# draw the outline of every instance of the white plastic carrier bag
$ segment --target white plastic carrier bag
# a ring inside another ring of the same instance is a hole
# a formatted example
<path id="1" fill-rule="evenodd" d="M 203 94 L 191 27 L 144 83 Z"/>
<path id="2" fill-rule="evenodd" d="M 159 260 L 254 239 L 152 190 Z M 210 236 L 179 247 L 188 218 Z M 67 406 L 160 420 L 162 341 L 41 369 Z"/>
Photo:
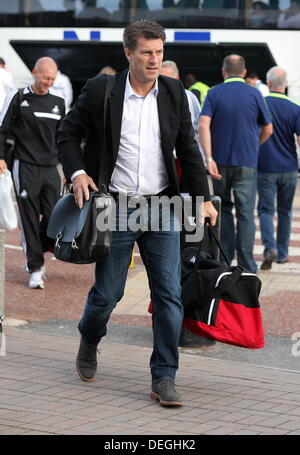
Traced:
<path id="1" fill-rule="evenodd" d="M 11 174 L 9 170 L 8 170 L 0 175 L 0 229 L 12 230 L 16 228 L 18 223 L 16 210 L 14 204 L 12 194 L 12 190 L 13 184 Z"/>

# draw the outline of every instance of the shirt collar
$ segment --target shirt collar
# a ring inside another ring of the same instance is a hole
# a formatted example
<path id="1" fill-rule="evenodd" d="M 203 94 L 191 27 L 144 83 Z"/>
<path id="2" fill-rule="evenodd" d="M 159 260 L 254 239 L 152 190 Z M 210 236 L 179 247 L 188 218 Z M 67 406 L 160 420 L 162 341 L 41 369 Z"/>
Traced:
<path id="1" fill-rule="evenodd" d="M 270 93 L 275 93 L 283 95 L 284 95 L 286 94 L 275 90 L 271 90 Z"/>
<path id="2" fill-rule="evenodd" d="M 31 85 L 27 87 L 28 91 L 26 93 L 30 92 L 35 95 L 35 93 L 33 89 L 32 85 Z M 47 93 L 48 95 L 49 93 L 49 89 Z M 40 96 L 45 96 L 43 95 L 37 95 Z M 25 95 L 25 90 L 24 93 Z"/>
<path id="3" fill-rule="evenodd" d="M 145 98 L 145 97 L 134 92 L 134 91 L 130 83 L 129 76 L 129 70 L 128 72 L 126 82 L 125 91 L 125 95 L 124 100 L 126 101 L 129 97 L 134 96 L 138 98 Z M 157 97 L 158 91 L 158 80 L 157 78 L 154 85 L 148 94 L 151 94 Z"/>
<path id="4" fill-rule="evenodd" d="M 281 92 L 280 92 L 273 90 L 272 91 L 271 90 L 267 96 L 269 96 L 285 99 L 289 99 L 288 96 Z"/>
<path id="5" fill-rule="evenodd" d="M 239 76 L 233 76 L 226 78 L 224 81 L 224 83 L 233 82 L 240 82 L 245 83 L 245 79 L 243 77 Z"/>

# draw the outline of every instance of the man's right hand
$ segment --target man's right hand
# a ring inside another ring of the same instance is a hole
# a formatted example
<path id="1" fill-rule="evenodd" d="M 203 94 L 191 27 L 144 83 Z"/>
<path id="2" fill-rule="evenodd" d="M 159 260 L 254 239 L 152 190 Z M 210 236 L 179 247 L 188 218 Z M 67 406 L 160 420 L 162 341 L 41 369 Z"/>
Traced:
<path id="1" fill-rule="evenodd" d="M 0 174 L 4 173 L 8 169 L 7 166 L 6 161 L 2 159 L 0 159 Z"/>
<path id="2" fill-rule="evenodd" d="M 75 201 L 78 207 L 81 209 L 83 208 L 84 199 L 88 201 L 90 197 L 90 193 L 89 188 L 90 188 L 95 191 L 98 191 L 98 189 L 92 178 L 90 177 L 86 174 L 81 174 L 77 176 L 72 180 L 72 181 L 74 197 L 75 197 Z"/>
<path id="3" fill-rule="evenodd" d="M 207 163 L 207 169 L 210 174 L 212 177 L 213 178 L 217 180 L 221 180 L 222 179 L 222 175 L 219 173 L 217 165 L 215 161 L 213 160 Z"/>

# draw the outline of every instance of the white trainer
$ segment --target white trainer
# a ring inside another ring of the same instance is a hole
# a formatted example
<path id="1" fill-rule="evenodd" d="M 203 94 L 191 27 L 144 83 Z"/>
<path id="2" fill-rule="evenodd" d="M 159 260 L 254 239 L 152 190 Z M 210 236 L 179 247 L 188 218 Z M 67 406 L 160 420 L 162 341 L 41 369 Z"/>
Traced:
<path id="1" fill-rule="evenodd" d="M 46 277 L 46 269 L 44 264 L 40 269 L 40 270 L 42 274 L 42 278 L 45 279 Z M 25 264 L 24 268 L 27 273 L 31 273 L 30 272 L 27 264 Z"/>
<path id="2" fill-rule="evenodd" d="M 30 273 L 29 286 L 29 288 L 34 289 L 44 289 L 44 284 L 43 275 L 44 273 L 42 269 Z"/>

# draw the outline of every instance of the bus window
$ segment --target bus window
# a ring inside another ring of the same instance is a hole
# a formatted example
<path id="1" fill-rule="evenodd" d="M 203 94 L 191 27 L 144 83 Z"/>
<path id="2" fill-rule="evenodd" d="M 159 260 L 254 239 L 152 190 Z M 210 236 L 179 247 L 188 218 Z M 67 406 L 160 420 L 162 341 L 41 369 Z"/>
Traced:
<path id="1" fill-rule="evenodd" d="M 251 29 L 300 29 L 300 0 L 249 0 L 245 1 L 233 0 L 85 0 L 22 0 L 10 0 L 6 2 L 0 2 L 0 26 L 51 27 L 124 27 L 130 21 L 143 18 L 154 19 L 166 27 L 175 28 Z"/>

